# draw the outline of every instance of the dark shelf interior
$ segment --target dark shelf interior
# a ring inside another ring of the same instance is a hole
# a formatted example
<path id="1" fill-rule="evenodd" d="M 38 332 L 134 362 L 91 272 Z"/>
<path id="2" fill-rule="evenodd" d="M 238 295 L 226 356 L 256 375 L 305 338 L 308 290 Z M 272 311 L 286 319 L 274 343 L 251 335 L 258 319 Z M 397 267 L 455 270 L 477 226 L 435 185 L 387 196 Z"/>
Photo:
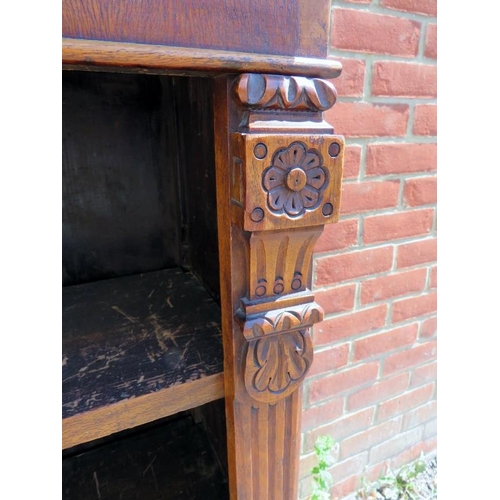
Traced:
<path id="1" fill-rule="evenodd" d="M 196 424 L 189 414 L 183 413 L 170 420 L 113 440 L 63 459 L 63 500 L 224 500 L 229 499 L 227 479 L 203 426 L 201 423 Z"/>
<path id="2" fill-rule="evenodd" d="M 63 365 L 62 399 L 63 455 L 63 499 L 224 499 L 228 497 L 223 469 L 227 471 L 221 326 L 213 126 L 213 83 L 211 79 L 150 75 L 63 71 L 63 215 L 63 332 L 62 337 Z"/>

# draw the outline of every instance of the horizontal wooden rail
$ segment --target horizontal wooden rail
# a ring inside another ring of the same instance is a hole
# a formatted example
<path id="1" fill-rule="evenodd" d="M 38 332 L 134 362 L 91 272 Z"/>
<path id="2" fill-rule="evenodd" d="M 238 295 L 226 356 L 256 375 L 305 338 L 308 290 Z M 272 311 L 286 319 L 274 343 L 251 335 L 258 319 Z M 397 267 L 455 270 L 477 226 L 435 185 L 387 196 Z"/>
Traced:
<path id="1" fill-rule="evenodd" d="M 165 417 L 224 397 L 224 376 L 222 372 L 211 376 L 142 396 L 119 402 L 67 418 L 62 420 L 62 450 L 84 443 L 91 441 Z"/>
<path id="2" fill-rule="evenodd" d="M 286 56 L 277 56 L 261 54 L 225 51 L 209 49 L 190 48 L 79 39 L 63 38 L 62 59 L 64 69 L 97 70 L 166 74 L 191 74 L 208 75 L 230 73 L 251 72 L 329 78 L 334 78 L 340 75 L 342 68 L 341 62 L 335 60 Z"/>

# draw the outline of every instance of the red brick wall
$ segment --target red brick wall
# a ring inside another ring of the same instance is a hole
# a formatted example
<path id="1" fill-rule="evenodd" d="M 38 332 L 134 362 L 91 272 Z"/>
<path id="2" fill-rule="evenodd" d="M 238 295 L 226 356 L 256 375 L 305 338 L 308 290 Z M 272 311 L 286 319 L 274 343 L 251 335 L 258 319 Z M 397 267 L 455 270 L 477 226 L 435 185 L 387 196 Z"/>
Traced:
<path id="1" fill-rule="evenodd" d="M 436 448 L 436 58 L 436 0 L 334 0 L 332 6 L 330 55 L 344 64 L 343 76 L 333 81 L 339 93 L 339 101 L 327 114 L 327 119 L 347 141 L 341 221 L 327 227 L 316 248 L 314 264 L 316 297 L 326 312 L 325 321 L 314 330 L 315 361 L 304 387 L 304 402 L 300 498 L 309 498 L 312 482 L 309 471 L 315 462 L 313 447 L 317 435 L 330 435 L 338 441 L 337 462 L 331 470 L 336 485 L 331 493 L 340 498 L 353 494 L 360 485 L 361 475 L 375 480 L 386 463 L 396 468 Z"/>

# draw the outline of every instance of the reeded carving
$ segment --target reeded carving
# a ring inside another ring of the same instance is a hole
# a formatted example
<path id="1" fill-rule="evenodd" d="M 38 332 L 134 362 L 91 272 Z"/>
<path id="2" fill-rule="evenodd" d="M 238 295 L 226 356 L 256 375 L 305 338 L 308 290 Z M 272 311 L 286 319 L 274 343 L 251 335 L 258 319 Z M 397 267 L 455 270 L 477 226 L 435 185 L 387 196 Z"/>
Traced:
<path id="1" fill-rule="evenodd" d="M 307 284 L 309 277 L 310 264 L 315 244 L 321 233 L 321 228 L 314 227 L 301 231 L 257 232 L 252 234 L 250 241 L 250 277 L 248 299 L 275 297 L 304 290 Z"/>
<path id="2" fill-rule="evenodd" d="M 309 148 L 302 142 L 294 142 L 287 147 L 279 149 L 274 153 L 271 166 L 264 171 L 262 177 L 262 183 L 267 195 L 267 204 L 270 211 L 277 215 L 284 213 L 291 217 L 299 217 L 307 211 L 315 210 L 322 201 L 322 195 L 327 183 L 327 171 L 323 166 L 323 160 L 321 154 L 317 149 Z"/>
<path id="3" fill-rule="evenodd" d="M 336 88 L 328 81 L 324 79 L 277 75 L 243 74 L 237 79 L 235 89 L 236 95 L 241 104 L 254 109 L 290 110 L 307 111 L 323 111 L 329 109 L 335 104 L 337 97 Z"/>

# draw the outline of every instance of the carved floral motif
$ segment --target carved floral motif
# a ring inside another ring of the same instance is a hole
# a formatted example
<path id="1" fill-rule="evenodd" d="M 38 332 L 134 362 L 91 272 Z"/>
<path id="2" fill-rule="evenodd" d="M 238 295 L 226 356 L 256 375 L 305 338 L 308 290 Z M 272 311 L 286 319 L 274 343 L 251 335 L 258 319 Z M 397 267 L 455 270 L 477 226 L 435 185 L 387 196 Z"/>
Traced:
<path id="1" fill-rule="evenodd" d="M 278 150 L 273 156 L 272 165 L 264 171 L 262 179 L 263 186 L 267 194 L 268 209 L 275 214 L 286 214 L 291 217 L 299 217 L 307 211 L 311 211 L 317 208 L 322 200 L 322 193 L 327 183 L 327 172 L 323 165 L 321 154 L 316 149 L 307 149 L 303 142 L 294 142 L 289 147 Z"/>

